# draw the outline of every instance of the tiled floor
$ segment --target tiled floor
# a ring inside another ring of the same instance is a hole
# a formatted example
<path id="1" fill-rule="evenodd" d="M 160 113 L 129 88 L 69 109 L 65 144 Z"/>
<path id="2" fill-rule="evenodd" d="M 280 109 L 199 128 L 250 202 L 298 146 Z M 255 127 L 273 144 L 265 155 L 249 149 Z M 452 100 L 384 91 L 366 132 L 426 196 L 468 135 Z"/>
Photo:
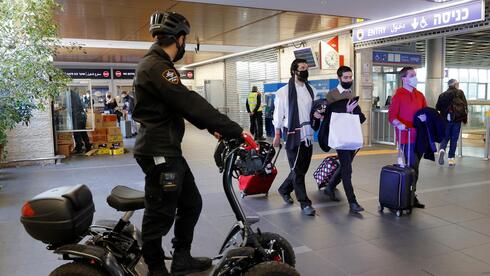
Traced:
<path id="1" fill-rule="evenodd" d="M 288 172 L 285 154 L 281 153 L 278 163 L 279 174 L 268 198 L 261 196 L 253 196 L 240 200 L 248 215 L 259 215 L 262 219 L 257 225 L 261 230 L 279 233 L 289 240 L 297 252 L 297 270 L 304 275 L 490 275 L 490 163 L 479 158 L 467 157 L 459 160 L 455 168 L 442 167 L 427 160 L 422 161 L 418 192 L 420 200 L 427 204 L 427 209 L 414 211 L 411 215 L 399 218 L 389 212 L 379 213 L 377 200 L 379 173 L 382 166 L 395 160 L 395 155 L 376 155 L 358 156 L 354 163 L 353 181 L 359 202 L 366 208 L 366 212 L 357 216 L 349 215 L 345 197 L 340 185 L 341 203 L 329 202 L 316 188 L 311 174 L 321 161 L 319 157 L 312 161 L 307 181 L 308 193 L 319 214 L 314 217 L 301 216 L 298 204 L 285 206 L 275 191 Z M 62 263 L 56 256 L 45 249 L 43 244 L 32 239 L 27 235 L 19 221 L 20 208 L 24 201 L 45 190 L 63 185 L 87 184 L 93 192 L 97 210 L 95 219 L 110 218 L 116 219 L 119 214 L 106 205 L 105 199 L 114 185 L 121 184 L 143 189 L 143 175 L 130 154 L 122 156 L 110 157 L 74 158 L 60 165 L 4 169 L 0 170 L 0 184 L 4 186 L 0 193 L 0 275 L 46 275 Z M 215 255 L 234 218 L 224 195 L 220 176 L 211 156 L 216 143 L 206 132 L 189 127 L 184 143 L 184 153 L 192 169 L 203 197 L 204 205 L 202 214 L 196 230 L 193 251 L 195 255 Z M 137 225 L 141 224 L 142 213 L 138 211 L 133 221 Z M 164 243 L 167 248 L 171 247 L 169 234 Z M 317 147 L 315 153 L 321 153 Z"/>

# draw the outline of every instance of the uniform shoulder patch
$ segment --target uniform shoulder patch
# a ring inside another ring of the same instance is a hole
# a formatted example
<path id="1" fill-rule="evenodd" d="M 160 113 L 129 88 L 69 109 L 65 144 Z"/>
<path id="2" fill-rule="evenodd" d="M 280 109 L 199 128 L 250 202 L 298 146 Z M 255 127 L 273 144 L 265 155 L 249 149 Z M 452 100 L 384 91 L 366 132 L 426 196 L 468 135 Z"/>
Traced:
<path id="1" fill-rule="evenodd" d="M 162 77 L 167 81 L 173 84 L 178 84 L 180 79 L 179 76 L 179 74 L 173 69 L 167 69 L 162 73 Z"/>

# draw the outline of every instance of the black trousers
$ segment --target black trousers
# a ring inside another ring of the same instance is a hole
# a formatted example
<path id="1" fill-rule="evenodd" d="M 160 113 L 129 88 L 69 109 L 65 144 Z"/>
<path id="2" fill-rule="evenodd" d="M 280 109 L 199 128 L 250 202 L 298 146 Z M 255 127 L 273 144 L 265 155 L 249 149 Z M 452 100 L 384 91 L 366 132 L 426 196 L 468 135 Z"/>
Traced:
<path id="1" fill-rule="evenodd" d="M 202 199 L 186 160 L 182 157 L 165 157 L 166 163 L 155 165 L 153 157 L 141 157 L 139 156 L 135 158 L 145 174 L 145 210 L 143 219 L 142 232 L 143 245 L 142 251 L 145 261 L 150 268 L 161 266 L 164 262 L 164 253 L 162 247 L 162 237 L 168 233 L 175 220 L 173 247 L 177 250 L 188 249 L 190 250 L 193 239 L 195 225 L 196 225 L 202 209 Z"/>
<path id="2" fill-rule="evenodd" d="M 280 185 L 279 192 L 282 194 L 290 194 L 294 190 L 297 199 L 300 203 L 302 208 L 311 205 L 311 202 L 307 195 L 305 185 L 305 176 L 308 170 L 311 161 L 313 149 L 311 145 L 308 148 L 303 141 L 300 146 L 295 148 L 291 150 L 287 149 L 286 151 L 289 163 L 291 169 L 290 173 L 281 186 Z"/>
<path id="3" fill-rule="evenodd" d="M 339 184 L 341 179 L 348 202 L 351 203 L 357 202 L 352 183 L 352 163 L 355 155 L 355 151 L 351 150 L 336 150 L 337 152 L 340 164 L 340 174 L 337 174 L 336 178 L 329 183 L 329 187 L 333 190 Z"/>
<path id="4" fill-rule="evenodd" d="M 254 135 L 255 139 L 262 137 L 263 137 L 263 114 L 260 110 L 259 112 L 254 113 L 254 115 L 250 116 L 250 133 Z"/>
<path id="5" fill-rule="evenodd" d="M 405 158 L 405 161 L 408 166 L 414 169 L 415 173 L 415 187 L 417 187 L 417 184 L 419 176 L 419 169 L 420 161 L 422 157 L 422 154 L 416 153 L 415 152 L 415 144 L 413 143 L 409 145 L 407 144 L 403 144 L 402 147 Z M 409 147 L 410 149 L 410 155 L 409 152 Z M 409 159 L 410 156 L 410 161 Z"/>
<path id="6" fill-rule="evenodd" d="M 90 142 L 87 132 L 83 131 L 84 132 L 73 132 L 73 134 L 75 142 L 75 151 L 81 151 L 84 145 L 87 151 L 90 150 L 91 145 Z M 85 129 L 86 127 L 86 122 L 87 121 L 84 120 L 77 122 L 76 126 L 78 130 L 79 129 Z"/>

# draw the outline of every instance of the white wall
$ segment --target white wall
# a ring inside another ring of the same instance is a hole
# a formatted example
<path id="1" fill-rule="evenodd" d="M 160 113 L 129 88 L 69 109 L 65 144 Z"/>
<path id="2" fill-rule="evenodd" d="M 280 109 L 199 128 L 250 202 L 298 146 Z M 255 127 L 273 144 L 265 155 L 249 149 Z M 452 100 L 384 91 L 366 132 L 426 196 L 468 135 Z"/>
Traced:
<path id="1" fill-rule="evenodd" d="M 316 60 L 318 65 L 316 69 L 309 69 L 310 80 L 327 79 L 337 79 L 336 70 L 321 70 L 319 65 L 321 61 L 319 54 L 319 45 L 321 40 L 326 42 L 335 37 L 336 36 L 332 36 L 321 39 L 307 42 L 305 47 L 311 47 L 313 51 L 316 56 Z M 289 71 L 292 62 L 295 58 L 293 51 L 297 49 L 296 47 L 292 46 L 280 50 L 280 74 L 281 82 L 288 82 L 291 76 Z M 344 56 L 344 65 L 348 66 L 354 69 L 353 46 L 351 37 L 349 33 L 339 34 L 339 54 Z"/>
<path id="2" fill-rule="evenodd" d="M 40 158 L 48 158 L 54 156 L 54 145 L 52 117 L 50 108 L 48 107 L 46 111 L 34 111 L 32 117 L 28 126 L 22 125 L 20 124 L 8 134 L 8 143 L 5 150 L 9 152 L 8 153 L 6 161 Z M 53 163 L 52 161 L 45 163 Z"/>
<path id="3" fill-rule="evenodd" d="M 201 87 L 204 86 L 204 81 L 207 80 L 224 80 L 225 71 L 225 67 L 224 62 L 216 62 L 218 63 L 214 63 L 196 67 L 194 72 L 195 74 L 195 81 L 194 85 L 197 87 Z"/>

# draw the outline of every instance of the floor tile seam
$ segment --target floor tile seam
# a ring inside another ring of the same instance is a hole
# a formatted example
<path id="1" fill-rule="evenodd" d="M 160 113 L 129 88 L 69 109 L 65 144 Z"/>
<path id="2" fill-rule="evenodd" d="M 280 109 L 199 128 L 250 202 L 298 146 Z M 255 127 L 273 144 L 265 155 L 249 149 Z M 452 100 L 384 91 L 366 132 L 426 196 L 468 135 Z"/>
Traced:
<path id="1" fill-rule="evenodd" d="M 481 215 L 487 218 L 489 218 L 490 217 L 488 213 L 483 213 L 479 211 L 471 209 L 468 208 L 464 206 L 459 203 L 455 203 L 453 204 L 459 207 L 468 211 L 470 211 Z M 462 222 L 471 221 L 469 220 L 464 220 L 466 221 L 462 221 Z M 482 218 L 478 218 L 476 219 L 480 219 Z"/>
<path id="2" fill-rule="evenodd" d="M 447 219 L 434 214 L 430 213 L 426 210 L 420 210 L 425 214 L 436 218 L 444 221 L 452 225 L 457 225 L 462 222 L 465 222 L 463 221 L 451 221 Z M 442 207 L 444 207 L 443 205 Z"/>
<path id="3" fill-rule="evenodd" d="M 448 221 L 447 219 L 441 218 L 435 215 L 430 213 L 426 210 L 422 210 L 428 215 L 430 215 L 438 218 L 452 223 L 457 224 L 474 220 L 485 218 L 489 218 L 489 216 L 488 214 L 479 212 L 465 207 L 456 203 L 452 203 L 449 205 L 453 205 L 461 209 L 463 209 L 470 212 L 475 213 L 482 216 L 483 217 L 469 219 L 465 219 L 461 221 Z M 436 208 L 443 208 L 448 206 L 441 206 L 439 207 L 433 207 Z M 430 208 L 428 209 L 432 209 L 434 208 Z"/>
<path id="4" fill-rule="evenodd" d="M 318 252 L 322 250 L 312 250 L 312 253 L 316 256 L 324 261 L 328 262 L 333 267 L 346 275 L 352 275 L 343 269 L 335 263 L 328 259 L 323 255 L 319 254 L 320 253 Z"/>
<path id="5" fill-rule="evenodd" d="M 469 228 L 464 225 L 460 223 L 457 224 L 457 225 L 462 227 L 466 229 L 467 230 L 469 230 L 485 236 L 490 237 L 490 234 L 489 234 L 482 232 L 478 231 L 474 229 Z M 465 221 L 468 222 L 470 221 Z"/>
<path id="6" fill-rule="evenodd" d="M 465 251 L 469 249 L 475 248 L 474 247 L 470 247 L 470 248 L 463 249 L 458 251 L 458 252 L 463 254 L 468 257 L 478 261 L 481 262 L 486 263 L 484 264 L 490 265 L 490 261 L 483 260 L 479 258 L 475 257 L 464 252 Z M 490 243 L 486 243 L 478 246 L 474 246 L 476 247 L 479 247 L 490 244 Z"/>

